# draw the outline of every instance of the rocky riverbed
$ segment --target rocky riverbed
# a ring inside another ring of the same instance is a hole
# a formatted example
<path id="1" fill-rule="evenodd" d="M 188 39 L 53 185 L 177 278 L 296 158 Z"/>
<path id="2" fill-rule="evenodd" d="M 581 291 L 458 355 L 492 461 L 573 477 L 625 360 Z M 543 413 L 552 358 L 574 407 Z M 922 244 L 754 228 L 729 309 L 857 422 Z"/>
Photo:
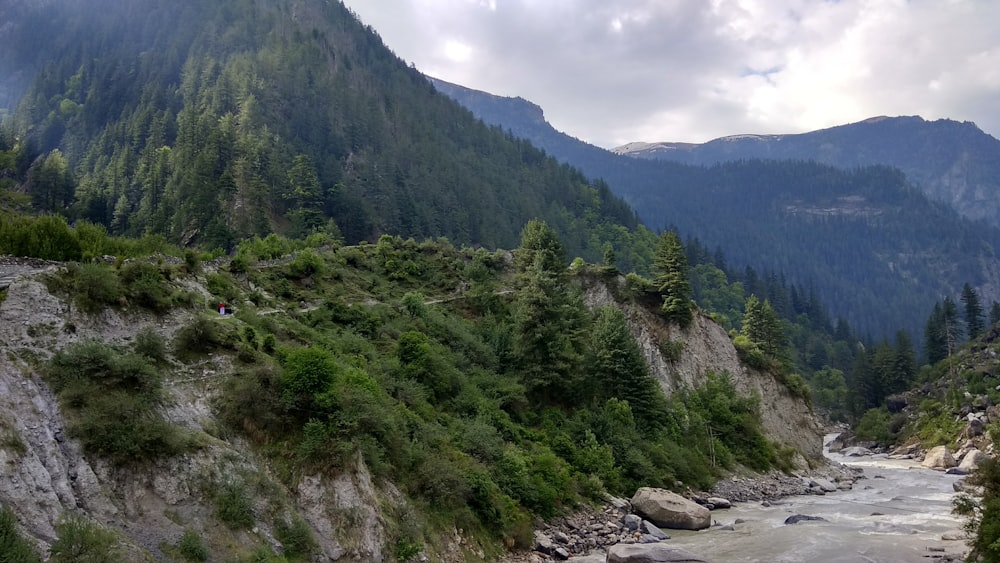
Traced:
<path id="1" fill-rule="evenodd" d="M 610 496 L 600 506 L 585 508 L 571 515 L 537 523 L 533 551 L 509 554 L 501 563 L 537 563 L 566 560 L 582 563 L 606 561 L 609 548 L 618 545 L 646 545 L 662 543 L 670 545 L 669 537 L 674 532 L 669 529 L 662 529 L 637 514 L 629 500 Z M 743 477 L 734 476 L 721 481 L 710 491 L 701 492 L 689 491 L 685 496 L 696 503 L 712 510 L 712 530 L 732 531 L 734 525 L 721 522 L 730 519 L 723 515 L 732 502 L 754 501 L 768 503 L 793 495 L 824 495 L 837 491 L 850 490 L 858 479 L 864 478 L 862 470 L 839 464 L 831 464 L 808 473 L 790 475 L 779 472 Z"/>

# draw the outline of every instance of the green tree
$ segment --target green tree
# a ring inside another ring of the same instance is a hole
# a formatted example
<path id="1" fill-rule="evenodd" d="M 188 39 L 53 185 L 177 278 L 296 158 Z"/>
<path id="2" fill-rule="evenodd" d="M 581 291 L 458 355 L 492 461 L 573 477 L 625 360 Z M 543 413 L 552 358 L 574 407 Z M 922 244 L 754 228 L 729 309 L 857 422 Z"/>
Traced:
<path id="1" fill-rule="evenodd" d="M 753 344 L 765 354 L 773 358 L 781 358 L 783 349 L 785 345 L 785 335 L 782 322 L 768 300 L 760 301 L 756 295 L 750 295 L 746 302 L 745 311 L 741 332 Z"/>
<path id="2" fill-rule="evenodd" d="M 660 236 L 654 258 L 655 280 L 659 292 L 663 299 L 662 311 L 667 318 L 678 323 L 683 327 L 687 327 L 693 319 L 690 284 L 687 258 L 680 238 L 675 231 L 666 231 Z"/>
<path id="3" fill-rule="evenodd" d="M 74 194 L 74 180 L 66 159 L 59 149 L 55 149 L 46 156 L 38 159 L 28 172 L 28 191 L 31 195 L 33 204 L 39 210 L 50 212 L 55 212 L 63 210 L 72 202 Z"/>
<path id="4" fill-rule="evenodd" d="M 982 487 L 982 496 L 978 499 L 968 494 L 959 495 L 954 502 L 955 512 L 968 518 L 965 528 L 972 538 L 971 542 L 972 552 L 967 560 L 994 563 L 1000 562 L 1000 464 L 994 458 L 989 458 L 980 464 L 976 472 L 969 479 L 972 484 Z"/>
<path id="5" fill-rule="evenodd" d="M 641 351 L 631 334 L 624 314 L 618 308 L 610 306 L 599 308 L 590 333 L 590 351 L 588 366 L 601 404 L 611 397 L 628 401 L 635 416 L 648 426 L 659 427 L 664 419 L 665 403 L 662 393 L 656 382 L 650 375 Z"/>
<path id="6" fill-rule="evenodd" d="M 924 336 L 924 348 L 926 359 L 928 364 L 934 364 L 944 359 L 948 356 L 948 346 L 945 337 L 944 320 L 941 302 L 936 302 L 926 322 Z"/>
<path id="7" fill-rule="evenodd" d="M 964 313 L 966 322 L 967 332 L 969 339 L 974 339 L 981 335 L 984 328 L 984 316 L 983 309 L 976 291 L 969 283 L 965 283 L 962 290 L 961 299 L 964 306 Z"/>
<path id="8" fill-rule="evenodd" d="M 991 326 L 1000 323 L 1000 305 L 997 301 L 993 301 L 990 309 L 989 318 L 989 322 Z"/>
<path id="9" fill-rule="evenodd" d="M 305 155 L 297 155 L 287 174 L 288 186 L 287 198 L 294 202 L 294 209 L 288 214 L 292 225 L 290 232 L 291 236 L 302 238 L 323 225 L 325 221 L 323 210 L 323 197 L 321 185 L 311 158 Z"/>
<path id="10" fill-rule="evenodd" d="M 522 233 L 522 245 L 514 252 L 518 287 L 514 306 L 514 334 L 513 353 L 524 384 L 534 399 L 547 403 L 566 403 L 575 399 L 581 377 L 586 317 L 581 297 L 566 284 L 566 267 L 562 244 L 551 228 L 541 221 L 530 221 Z"/>

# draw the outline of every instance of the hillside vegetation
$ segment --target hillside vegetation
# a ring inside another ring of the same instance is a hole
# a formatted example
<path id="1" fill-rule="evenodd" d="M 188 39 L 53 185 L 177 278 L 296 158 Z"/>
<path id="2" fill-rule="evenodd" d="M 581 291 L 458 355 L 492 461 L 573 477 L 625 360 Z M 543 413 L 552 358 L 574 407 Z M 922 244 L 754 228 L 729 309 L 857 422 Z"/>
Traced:
<path id="1" fill-rule="evenodd" d="M 378 483 L 398 486 L 395 512 L 386 514 L 385 550 L 403 559 L 420 551 L 440 554 L 446 532 L 458 525 L 490 554 L 501 545 L 528 545 L 533 516 L 551 517 L 609 493 L 630 495 L 638 485 L 705 488 L 727 469 L 790 467 L 792 451 L 769 441 L 762 433 L 758 399 L 738 394 L 726 373 L 704 374 L 700 384 L 668 397 L 653 377 L 619 307 L 585 308 L 581 285 L 607 284 L 625 301 L 650 302 L 659 316 L 663 299 L 634 276 L 630 285 L 612 269 L 576 262 L 570 269 L 560 241 L 546 224 L 532 221 L 524 230 L 521 246 L 512 253 L 456 248 L 447 242 L 382 236 L 376 244 L 343 247 L 315 237 L 308 244 L 275 236 L 243 242 L 232 262 L 203 264 L 198 256 L 60 265 L 41 277 L 56 300 L 70 304 L 68 317 L 50 320 L 48 308 L 6 336 L 13 365 L 3 368 L 12 381 L 39 372 L 57 396 L 68 436 L 78 441 L 93 467 L 123 468 L 142 482 L 140 466 L 158 472 L 177 459 L 192 459 L 245 441 L 265 462 L 276 487 L 295 491 L 313 475 L 335 476 L 364 465 Z M 259 526 L 280 538 L 289 561 L 324 548 L 313 521 L 286 511 L 298 501 L 269 492 L 264 506 L 250 487 L 254 475 L 201 477 L 204 492 L 189 499 L 178 524 L 190 533 L 161 547 L 130 538 L 145 550 L 207 549 L 215 557 L 230 557 L 268 544 L 256 535 L 240 549 L 228 544 L 231 532 Z M 213 417 L 179 423 L 177 411 L 190 393 L 207 394 Z M 3 451 L 23 461 L 37 454 L 14 427 L 4 425 Z M 110 337 L 97 330 L 109 315 L 146 329 Z M 105 235 L 94 237 L 94 254 L 119 243 Z M 236 313 L 219 315 L 219 302 Z"/>

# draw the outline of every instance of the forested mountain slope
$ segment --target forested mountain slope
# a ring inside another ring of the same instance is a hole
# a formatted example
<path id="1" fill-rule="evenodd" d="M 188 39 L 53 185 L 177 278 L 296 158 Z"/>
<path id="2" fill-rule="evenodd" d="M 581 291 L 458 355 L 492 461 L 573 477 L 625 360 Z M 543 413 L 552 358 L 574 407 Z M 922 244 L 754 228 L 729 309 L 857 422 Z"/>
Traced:
<path id="1" fill-rule="evenodd" d="M 617 153 L 635 157 L 666 160 L 691 164 L 709 165 L 721 162 L 758 158 L 781 160 L 809 160 L 828 164 L 847 170 L 862 166 L 881 164 L 899 168 L 912 183 L 933 199 L 949 204 L 967 218 L 984 220 L 994 225 L 1000 225 L 1000 148 L 1000 141 L 982 131 L 973 123 L 943 119 L 927 121 L 917 116 L 877 117 L 859 122 L 801 134 L 783 135 L 739 135 L 717 139 L 701 144 L 659 142 L 653 143 L 631 143 L 613 150 Z"/>
<path id="2" fill-rule="evenodd" d="M 512 246 L 527 219 L 543 217 L 561 233 L 571 251 L 595 258 L 601 238 L 626 248 L 638 222 L 633 212 L 604 187 L 592 185 L 576 171 L 552 161 L 525 142 L 513 140 L 481 124 L 387 50 L 373 30 L 364 26 L 341 3 L 312 0 L 194 0 L 178 3 L 107 0 L 46 0 L 5 8 L 0 34 L 7 101 L 24 91 L 10 124 L 18 149 L 40 168 L 47 163 L 58 175 L 32 174 L 24 186 L 39 211 L 55 211 L 107 225 L 116 234 L 160 233 L 180 243 L 229 248 L 237 239 L 274 230 L 300 237 L 317 230 L 340 233 L 351 243 L 387 232 L 407 236 L 445 236 L 460 243 Z M 623 261 L 643 259 L 622 252 Z"/>
<path id="3" fill-rule="evenodd" d="M 931 202 L 898 171 L 883 165 L 847 171 L 815 162 L 743 160 L 708 166 L 623 157 L 585 143 L 554 130 L 545 120 L 540 108 L 520 98 L 503 98 L 435 80 L 434 85 L 472 110 L 478 116 L 536 144 L 564 162 L 577 166 L 593 178 L 603 178 L 614 192 L 627 199 L 651 228 L 673 227 L 709 248 L 720 248 L 731 266 L 781 272 L 795 283 L 814 288 L 833 313 L 847 318 L 855 328 L 874 336 L 894 334 L 901 327 L 919 335 L 925 312 L 940 296 L 956 296 L 965 282 L 975 285 L 986 301 L 1000 298 L 999 230 L 986 225 L 969 221 L 945 205 Z"/>

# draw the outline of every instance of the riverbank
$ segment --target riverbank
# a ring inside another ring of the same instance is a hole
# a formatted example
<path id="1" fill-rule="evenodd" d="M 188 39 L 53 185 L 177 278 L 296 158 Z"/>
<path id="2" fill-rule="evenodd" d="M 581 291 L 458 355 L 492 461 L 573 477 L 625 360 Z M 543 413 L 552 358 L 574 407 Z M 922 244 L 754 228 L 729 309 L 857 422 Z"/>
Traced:
<path id="1" fill-rule="evenodd" d="M 633 513 L 628 499 L 610 497 L 603 503 L 595 507 L 586 507 L 568 516 L 556 518 L 536 525 L 534 551 L 514 553 L 502 559 L 500 563 L 540 563 L 565 560 L 563 554 L 571 556 L 571 561 L 586 561 L 580 556 L 603 555 L 605 549 L 616 544 L 643 543 L 645 531 L 634 528 L 626 518 Z M 777 472 L 744 476 L 734 476 L 720 481 L 711 491 L 701 492 L 689 491 L 685 496 L 696 502 L 713 508 L 713 522 L 718 524 L 729 512 L 726 508 L 712 506 L 709 502 L 709 498 L 719 498 L 738 503 L 754 502 L 777 503 L 787 497 L 802 495 L 820 496 L 839 490 L 849 490 L 863 475 L 861 470 L 836 463 L 830 463 L 817 469 L 793 475 Z M 675 530 L 662 530 L 667 537 Z M 552 554 L 557 549 L 562 549 L 562 554 Z M 599 556 L 594 561 L 604 561 Z"/>
<path id="2" fill-rule="evenodd" d="M 788 475 L 781 473 L 731 477 L 719 482 L 710 492 L 686 494 L 693 500 L 705 502 L 709 496 L 726 498 L 734 503 L 731 509 L 712 510 L 713 527 L 700 531 L 663 530 L 671 539 L 664 544 L 691 552 L 713 561 L 798 561 L 953 562 L 963 561 L 966 548 L 961 520 L 950 513 L 955 483 L 960 477 L 922 468 L 915 461 L 887 459 L 885 455 L 854 457 L 827 454 L 829 464 L 807 473 Z M 549 541 L 548 548 L 563 548 L 554 555 L 537 551 L 509 555 L 502 563 L 540 563 L 563 560 L 567 556 L 580 563 L 603 562 L 606 548 L 619 543 L 642 543 L 642 534 L 630 529 L 625 519 L 632 511 L 627 500 L 610 498 L 606 504 L 537 526 L 536 537 Z M 785 523 L 798 514 L 815 520 L 790 525 Z"/>

